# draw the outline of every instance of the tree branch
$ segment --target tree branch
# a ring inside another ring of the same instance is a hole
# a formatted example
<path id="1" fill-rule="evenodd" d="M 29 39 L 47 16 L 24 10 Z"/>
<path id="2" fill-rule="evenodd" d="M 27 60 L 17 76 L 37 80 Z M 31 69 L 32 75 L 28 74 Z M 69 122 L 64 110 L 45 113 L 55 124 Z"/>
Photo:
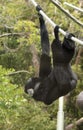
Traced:
<path id="1" fill-rule="evenodd" d="M 14 27 L 11 27 L 7 25 L 4 25 L 5 28 L 10 29 L 14 29 Z"/>
<path id="2" fill-rule="evenodd" d="M 16 49 L 12 49 L 8 47 L 5 43 L 3 43 L 5 51 L 8 52 L 16 52 L 20 49 L 21 45 L 21 42 Z"/>
<path id="3" fill-rule="evenodd" d="M 30 74 L 31 73 L 26 70 L 19 70 L 21 71 L 16 71 L 8 74 L 4 76 L 10 76 L 21 73 L 26 73 Z"/>
<path id="4" fill-rule="evenodd" d="M 25 34 L 22 33 L 8 33 L 0 35 L 0 38 L 4 37 L 13 36 L 21 36 Z"/>
<path id="5" fill-rule="evenodd" d="M 82 27 L 83 27 L 83 23 L 82 23 L 77 19 L 73 16 L 67 11 L 58 4 L 55 0 L 51 0 L 54 5 L 58 8 L 65 14 L 70 18 L 76 23 Z"/>
<path id="6" fill-rule="evenodd" d="M 82 51 L 83 53 L 83 48 L 80 48 L 77 55 L 75 63 L 77 67 L 80 61 Z"/>
<path id="7" fill-rule="evenodd" d="M 32 62 L 35 69 L 35 76 L 38 76 L 39 74 L 39 59 L 36 47 L 35 48 L 35 44 L 32 44 L 30 48 L 33 58 L 32 56 Z"/>
<path id="8" fill-rule="evenodd" d="M 67 126 L 66 126 L 65 130 L 70 130 L 74 129 L 74 126 L 76 126 L 74 125 L 79 126 L 83 124 L 83 117 L 81 118 L 75 122 L 75 124 L 74 124 L 72 123 Z"/>

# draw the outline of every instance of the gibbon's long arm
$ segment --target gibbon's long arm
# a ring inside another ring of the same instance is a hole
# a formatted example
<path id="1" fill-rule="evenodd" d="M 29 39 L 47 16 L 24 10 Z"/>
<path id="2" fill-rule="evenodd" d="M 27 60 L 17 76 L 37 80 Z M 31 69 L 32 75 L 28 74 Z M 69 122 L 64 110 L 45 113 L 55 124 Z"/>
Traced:
<path id="1" fill-rule="evenodd" d="M 50 24 L 55 28 L 57 25 L 45 14 L 42 10 L 41 8 L 39 11 L 39 13 L 46 19 L 47 19 Z M 80 40 L 75 37 L 72 36 L 71 39 L 72 40 L 82 45 L 83 45 L 83 41 Z M 63 34 L 65 36 L 66 36 L 66 32 L 60 28 L 59 27 L 59 32 Z M 37 8 L 38 4 L 34 1 L 36 0 L 30 0 L 35 7 Z"/>

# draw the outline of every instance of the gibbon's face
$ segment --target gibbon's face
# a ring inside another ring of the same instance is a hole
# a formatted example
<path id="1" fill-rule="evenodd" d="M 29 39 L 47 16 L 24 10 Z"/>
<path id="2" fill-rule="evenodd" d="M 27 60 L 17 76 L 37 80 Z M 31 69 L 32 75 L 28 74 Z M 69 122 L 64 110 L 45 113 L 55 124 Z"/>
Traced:
<path id="1" fill-rule="evenodd" d="M 38 78 L 30 78 L 27 82 L 25 86 L 25 91 L 24 89 L 25 93 L 27 93 L 31 96 L 33 96 L 35 92 L 36 92 L 39 87 L 40 83 Z"/>

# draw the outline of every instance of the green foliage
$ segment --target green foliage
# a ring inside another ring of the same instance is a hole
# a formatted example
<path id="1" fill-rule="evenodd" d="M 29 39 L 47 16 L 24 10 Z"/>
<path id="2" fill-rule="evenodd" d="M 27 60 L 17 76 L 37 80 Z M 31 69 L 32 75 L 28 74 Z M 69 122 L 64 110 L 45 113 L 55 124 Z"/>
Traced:
<path id="1" fill-rule="evenodd" d="M 0 37 L 0 63 L 3 67 L 0 66 L 0 130 L 55 130 L 57 117 L 58 105 L 58 101 L 54 102 L 50 107 L 46 106 L 43 104 L 36 102 L 30 97 L 25 94 L 24 95 L 23 88 L 19 86 L 24 86 L 26 80 L 34 75 L 34 68 L 32 62 L 32 55 L 31 44 L 35 44 L 39 56 L 40 50 L 40 46 L 39 25 L 38 16 L 36 10 L 35 12 L 35 7 L 28 2 L 28 4 L 23 0 L 0 0 L 0 35 L 5 34 L 11 33 L 13 35 L 9 36 Z M 36 1 L 40 4 L 46 14 L 57 24 L 64 30 L 75 34 L 78 38 L 82 39 L 83 37 L 83 29 L 75 23 L 64 14 L 51 3 L 50 0 L 46 0 L 42 2 L 42 0 L 41 0 Z M 82 113 L 76 106 L 76 96 L 82 91 L 83 81 L 82 82 L 83 76 L 83 59 L 81 54 L 81 58 L 80 63 L 76 68 L 74 65 L 74 61 L 75 63 L 76 56 L 74 57 L 73 62 L 73 70 L 77 72 L 78 78 L 78 84 L 76 89 L 71 94 L 71 98 L 70 96 L 69 102 L 65 103 L 64 107 L 65 115 L 65 124 L 72 123 L 72 119 L 74 121 L 81 117 L 82 117 Z M 65 0 L 61 0 L 61 4 L 65 9 L 70 11 L 70 13 L 80 20 L 82 21 L 83 19 L 82 14 L 68 7 L 63 4 Z M 29 73 L 23 73 L 13 74 L 11 77 L 5 76 L 9 73 L 13 73 L 13 71 L 18 71 L 21 70 L 25 70 Z M 52 41 L 53 37 L 52 35 L 53 31 L 53 28 L 47 24 L 47 27 L 50 34 L 50 38 Z M 71 1 L 73 0 L 70 0 L 66 1 L 75 5 L 79 6 L 77 0 Z M 14 35 L 13 33 L 18 33 L 18 35 Z"/>
<path id="2" fill-rule="evenodd" d="M 13 82 L 18 83 L 23 85 L 28 78 L 32 76 L 33 73 L 34 75 L 34 70 L 32 63 L 32 56 L 30 48 L 31 44 L 36 44 L 37 48 L 39 46 L 38 44 L 40 39 L 38 33 L 39 35 L 38 29 L 36 27 L 35 23 L 29 20 L 27 20 L 27 14 L 30 12 L 29 8 L 27 8 L 27 5 L 21 0 L 20 1 L 16 1 L 16 4 L 15 1 L 8 2 L 6 3 L 4 2 L 5 9 L 1 8 L 1 15 L 3 16 L 1 20 L 4 22 L 0 21 L 1 25 L 0 27 L 1 27 L 0 33 L 12 33 L 12 35 L 7 37 L 2 37 L 0 40 L 0 59 L 0 64 L 7 68 L 14 68 L 16 72 L 17 71 L 23 69 L 21 70 L 26 70 L 30 73 L 29 74 L 25 73 L 20 73 L 16 75 L 13 76 Z M 13 33 L 21 34 L 21 36 L 17 35 L 13 35 Z M 3 1 L 1 4 L 2 8 L 3 6 Z M 27 12 L 28 10 L 29 10 L 29 12 Z M 32 67 L 33 69 L 31 69 Z M 9 18 L 11 19 L 8 19 Z"/>
<path id="3" fill-rule="evenodd" d="M 38 32 L 38 29 L 34 27 L 36 27 L 37 26 L 33 23 L 35 22 L 32 22 L 28 20 L 29 21 L 25 20 L 18 20 L 18 21 L 15 26 L 14 28 L 15 32 L 20 32 L 25 33 L 25 37 L 22 37 L 18 38 L 18 42 L 23 42 L 23 41 L 27 42 L 28 46 L 29 45 L 33 43 L 35 44 L 38 40 L 39 42 L 39 37 L 36 36 Z"/>
<path id="4" fill-rule="evenodd" d="M 12 84 L 11 82 L 11 78 L 10 80 L 8 76 L 5 76 L 12 71 L 11 70 L 7 70 L 3 68 L 0 66 L 0 98 L 0 129 L 3 130 L 17 130 L 15 129 L 22 130 L 40 130 L 38 129 L 45 130 L 54 130 L 55 124 L 55 122 L 50 120 L 50 115 L 44 109 L 44 105 L 39 103 L 34 102 L 34 100 L 30 97 L 24 94 L 23 89 L 24 88 L 19 88 L 18 85 Z"/>
<path id="5" fill-rule="evenodd" d="M 79 119 L 83 116 L 83 112 L 81 111 L 80 110 L 77 106 L 76 101 L 78 95 L 83 89 L 82 90 L 83 85 L 83 81 L 82 78 L 83 80 L 83 75 L 82 71 L 80 67 L 80 65 L 78 65 L 78 67 L 75 65 L 72 67 L 73 69 L 76 73 L 78 77 L 78 83 L 76 89 L 71 92 L 69 97 L 67 101 L 65 103 L 65 118 L 66 124 L 69 124 L 77 122 L 75 121 Z M 73 118 L 73 122 L 72 120 Z M 76 128 L 75 130 L 77 130 Z"/>

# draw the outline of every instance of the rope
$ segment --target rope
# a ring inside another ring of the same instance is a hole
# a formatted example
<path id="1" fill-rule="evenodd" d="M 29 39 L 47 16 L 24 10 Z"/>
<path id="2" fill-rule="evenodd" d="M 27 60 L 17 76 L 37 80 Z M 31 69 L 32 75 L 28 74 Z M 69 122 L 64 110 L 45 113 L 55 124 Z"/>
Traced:
<path id="1" fill-rule="evenodd" d="M 77 19 L 66 10 L 62 7 L 60 5 L 57 1 L 53 0 L 50 1 L 60 10 L 66 15 L 70 18 L 76 23 L 80 26 L 83 27 L 83 23 Z"/>
<path id="2" fill-rule="evenodd" d="M 55 28 L 57 25 L 44 13 L 42 9 L 40 9 L 39 12 L 46 20 L 48 20 L 49 23 Z M 83 41 L 80 40 L 75 37 L 71 37 L 71 41 L 72 40 L 82 45 L 83 45 Z M 36 0 L 30 0 L 35 7 L 37 8 L 39 5 L 34 1 Z M 60 28 L 59 27 L 59 32 L 63 34 L 65 36 L 66 36 L 66 32 Z M 40 8 L 41 8 L 41 7 L 40 6 Z"/>
<path id="3" fill-rule="evenodd" d="M 79 11 L 83 13 L 83 9 L 77 7 L 73 5 L 66 2 L 63 3 L 68 6 L 73 8 L 74 9 Z"/>

